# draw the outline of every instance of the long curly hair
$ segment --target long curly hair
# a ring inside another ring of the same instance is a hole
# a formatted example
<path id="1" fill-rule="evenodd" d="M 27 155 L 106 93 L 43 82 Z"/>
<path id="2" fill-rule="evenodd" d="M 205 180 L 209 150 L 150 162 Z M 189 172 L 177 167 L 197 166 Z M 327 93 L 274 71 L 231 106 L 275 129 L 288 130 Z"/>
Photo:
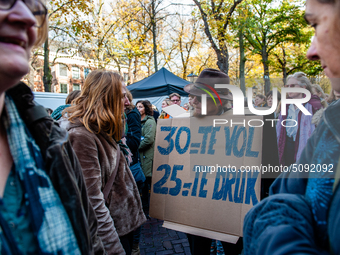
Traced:
<path id="1" fill-rule="evenodd" d="M 152 103 L 151 105 L 150 101 L 146 100 L 139 100 L 138 102 L 137 100 L 136 106 L 139 103 L 143 104 L 143 105 L 145 109 L 145 114 L 151 116 L 153 116 L 153 112 Z"/>
<path id="2" fill-rule="evenodd" d="M 114 72 L 101 70 L 97 70 L 90 73 L 85 81 L 83 88 L 79 97 L 74 100 L 74 104 L 64 110 L 63 114 L 67 113 L 69 121 L 73 123 L 77 118 L 86 128 L 86 129 L 93 133 L 98 133 L 102 131 L 117 141 L 121 139 L 123 132 L 124 120 L 122 117 L 123 110 L 122 97 L 122 83 L 123 79 L 119 74 Z M 97 132 L 91 128 L 91 124 L 99 127 Z"/>

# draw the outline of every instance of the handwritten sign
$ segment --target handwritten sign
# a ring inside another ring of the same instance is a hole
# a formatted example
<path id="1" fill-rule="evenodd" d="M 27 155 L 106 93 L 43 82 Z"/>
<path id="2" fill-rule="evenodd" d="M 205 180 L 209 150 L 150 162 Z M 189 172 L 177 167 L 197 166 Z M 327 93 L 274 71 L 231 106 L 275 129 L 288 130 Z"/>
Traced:
<path id="1" fill-rule="evenodd" d="M 205 233 L 214 233 L 214 235 L 208 234 L 201 234 L 216 239 L 216 233 L 238 236 L 242 236 L 243 217 L 249 209 L 259 201 L 260 195 L 260 171 L 255 171 L 261 164 L 261 153 L 262 127 L 247 126 L 248 120 L 262 119 L 262 116 L 232 116 L 228 114 L 217 117 L 231 120 L 226 124 L 213 126 L 215 115 L 202 118 L 179 118 L 158 120 L 153 168 L 150 216 L 177 224 L 200 229 Z"/>

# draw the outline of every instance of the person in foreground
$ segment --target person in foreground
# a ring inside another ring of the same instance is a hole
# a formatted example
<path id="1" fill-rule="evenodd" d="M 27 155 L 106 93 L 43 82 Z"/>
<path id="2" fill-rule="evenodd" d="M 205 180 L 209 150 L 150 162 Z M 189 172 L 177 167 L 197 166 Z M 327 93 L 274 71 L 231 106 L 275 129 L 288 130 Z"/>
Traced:
<path id="1" fill-rule="evenodd" d="M 104 254 L 103 246 L 97 235 L 97 221 L 88 199 L 85 185 L 80 166 L 68 140 L 67 133 L 58 127 L 42 106 L 36 106 L 33 101 L 33 95 L 30 89 L 23 83 L 18 84 L 20 80 L 29 70 L 29 59 L 32 48 L 44 42 L 47 36 L 47 9 L 39 0 L 25 1 L 10 0 L 8 1 L 0 0 L 0 7 L 0 153 L 0 254 Z"/>
<path id="2" fill-rule="evenodd" d="M 123 113 L 124 109 L 129 103 L 122 77 L 117 73 L 101 70 L 97 70 L 90 73 L 87 77 L 80 95 L 74 100 L 74 104 L 64 110 L 63 114 L 68 114 L 68 123 L 65 128 L 69 133 L 72 146 L 78 157 L 82 168 L 90 201 L 94 208 L 98 221 L 98 233 L 108 254 L 131 254 L 133 242 L 133 231 L 144 223 L 146 219 L 142 207 L 137 186 L 128 165 L 131 158 L 129 148 L 121 140 L 124 134 L 124 122 Z"/>
<path id="3" fill-rule="evenodd" d="M 339 210 L 340 204 L 340 194 L 339 185 L 334 181 L 339 180 L 338 174 L 340 150 L 340 105 L 337 101 L 326 109 L 319 124 L 307 143 L 307 144 L 295 166 L 306 169 L 305 173 L 294 172 L 284 173 L 271 186 L 270 196 L 251 209 L 244 219 L 244 254 L 340 254 L 339 232 L 340 226 Z M 307 0 L 305 18 L 315 29 L 315 36 L 311 46 L 307 53 L 307 57 L 312 60 L 320 60 L 325 73 L 330 78 L 334 91 L 340 91 L 340 47 L 339 43 L 340 35 L 340 0 Z"/>

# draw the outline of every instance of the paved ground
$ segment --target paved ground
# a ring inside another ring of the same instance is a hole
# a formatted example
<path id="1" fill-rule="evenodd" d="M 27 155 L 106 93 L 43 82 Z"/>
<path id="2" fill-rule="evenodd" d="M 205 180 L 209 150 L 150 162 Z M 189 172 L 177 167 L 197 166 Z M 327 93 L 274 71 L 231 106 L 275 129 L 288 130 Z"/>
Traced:
<path id="1" fill-rule="evenodd" d="M 139 246 L 141 255 L 165 255 L 172 254 L 187 255 L 191 255 L 189 244 L 186 234 L 181 232 L 176 231 L 162 227 L 163 221 L 153 218 L 149 218 L 146 223 L 142 225 L 140 241 Z M 210 252 L 210 255 L 225 255 L 222 248 L 222 252 L 217 252 L 216 243 L 215 244 L 215 250 Z"/>
<path id="2" fill-rule="evenodd" d="M 180 232 L 168 229 L 162 227 L 163 221 L 151 218 L 143 226 L 141 232 L 141 237 L 139 246 L 141 255 L 165 255 L 172 254 L 191 255 L 191 254 L 187 237 L 185 233 Z M 209 255 L 216 255 L 216 248 L 213 253 L 212 251 Z M 223 248 L 220 248 L 223 250 L 217 254 L 224 255 Z"/>
<path id="3" fill-rule="evenodd" d="M 163 255 L 172 254 L 191 255 L 187 238 L 186 234 L 172 230 L 168 229 L 162 227 L 163 221 L 151 218 L 143 225 L 142 229 L 142 233 L 140 243 L 140 247 L 141 255 Z"/>

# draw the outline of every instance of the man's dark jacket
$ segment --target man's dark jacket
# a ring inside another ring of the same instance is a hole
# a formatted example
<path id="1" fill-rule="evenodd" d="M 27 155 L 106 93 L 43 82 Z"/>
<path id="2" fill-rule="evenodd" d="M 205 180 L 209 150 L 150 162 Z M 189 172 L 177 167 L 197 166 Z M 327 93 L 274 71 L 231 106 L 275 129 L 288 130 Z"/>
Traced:
<path id="1" fill-rule="evenodd" d="M 131 166 L 135 164 L 139 161 L 139 150 L 138 150 L 141 140 L 141 128 L 142 130 L 141 123 L 141 116 L 137 108 L 135 106 L 133 109 L 126 112 L 127 118 L 128 131 L 126 136 L 127 142 L 128 147 L 129 147 L 132 154 L 133 154 L 132 158 L 133 160 L 131 164 Z"/>
<path id="2" fill-rule="evenodd" d="M 97 234 L 97 220 L 92 207 L 88 199 L 87 191 L 79 162 L 70 144 L 67 132 L 59 127 L 47 113 L 44 107 L 36 105 L 33 101 L 34 97 L 30 89 L 23 82 L 6 92 L 12 97 L 21 116 L 40 149 L 45 163 L 45 169 L 53 185 L 59 196 L 71 222 L 78 244 L 81 254 L 105 254 L 102 243 Z"/>

